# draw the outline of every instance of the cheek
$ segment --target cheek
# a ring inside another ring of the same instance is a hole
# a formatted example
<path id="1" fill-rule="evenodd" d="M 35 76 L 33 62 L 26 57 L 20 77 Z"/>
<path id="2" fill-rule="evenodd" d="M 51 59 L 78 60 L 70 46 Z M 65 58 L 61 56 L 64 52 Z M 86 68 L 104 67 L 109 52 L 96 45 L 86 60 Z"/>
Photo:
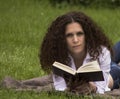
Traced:
<path id="1" fill-rule="evenodd" d="M 67 39 L 66 38 L 66 43 L 68 48 L 71 47 L 72 43 L 71 40 Z"/>
<path id="2" fill-rule="evenodd" d="M 83 42 L 85 42 L 85 36 L 83 36 L 79 39 Z"/>

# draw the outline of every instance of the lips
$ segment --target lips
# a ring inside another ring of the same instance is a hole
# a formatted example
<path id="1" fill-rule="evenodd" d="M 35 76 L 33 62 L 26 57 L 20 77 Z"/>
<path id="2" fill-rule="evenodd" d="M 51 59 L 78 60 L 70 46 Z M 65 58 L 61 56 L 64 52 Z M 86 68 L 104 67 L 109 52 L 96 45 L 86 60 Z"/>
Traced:
<path id="1" fill-rule="evenodd" d="M 79 45 L 75 45 L 77 46 L 73 46 L 73 48 L 77 48 L 81 46 Z"/>

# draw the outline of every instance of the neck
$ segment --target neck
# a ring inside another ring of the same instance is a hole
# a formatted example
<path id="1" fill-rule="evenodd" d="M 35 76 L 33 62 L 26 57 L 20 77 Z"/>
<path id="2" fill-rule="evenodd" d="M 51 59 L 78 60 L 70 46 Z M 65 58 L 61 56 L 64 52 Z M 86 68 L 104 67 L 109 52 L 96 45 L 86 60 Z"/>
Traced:
<path id="1" fill-rule="evenodd" d="M 71 56 L 72 56 L 74 60 L 79 60 L 84 59 L 86 55 L 86 51 L 82 51 L 81 53 L 77 54 L 71 54 Z"/>
<path id="2" fill-rule="evenodd" d="M 73 58 L 76 68 L 77 70 L 83 63 L 84 59 L 86 55 L 86 51 L 84 51 L 76 55 L 75 54 L 71 54 L 71 55 Z"/>

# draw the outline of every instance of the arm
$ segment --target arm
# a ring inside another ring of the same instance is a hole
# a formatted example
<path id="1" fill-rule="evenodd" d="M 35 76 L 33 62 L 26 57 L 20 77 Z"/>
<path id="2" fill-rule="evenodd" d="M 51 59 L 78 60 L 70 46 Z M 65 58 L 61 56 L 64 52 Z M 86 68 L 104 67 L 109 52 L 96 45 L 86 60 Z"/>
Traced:
<path id="1" fill-rule="evenodd" d="M 97 88 L 97 93 L 99 93 L 103 94 L 106 90 L 110 90 L 108 87 L 109 79 L 108 79 L 110 74 L 109 71 L 110 73 L 110 68 L 111 58 L 109 50 L 108 50 L 104 47 L 103 48 L 103 49 L 102 53 L 104 53 L 99 56 L 100 67 L 103 72 L 104 80 L 105 81 L 98 81 L 94 82 Z"/>
<path id="2" fill-rule="evenodd" d="M 62 91 L 64 91 L 67 87 L 66 88 L 66 83 L 63 77 L 58 76 L 54 74 L 53 73 L 53 78 L 54 86 L 55 90 Z"/>

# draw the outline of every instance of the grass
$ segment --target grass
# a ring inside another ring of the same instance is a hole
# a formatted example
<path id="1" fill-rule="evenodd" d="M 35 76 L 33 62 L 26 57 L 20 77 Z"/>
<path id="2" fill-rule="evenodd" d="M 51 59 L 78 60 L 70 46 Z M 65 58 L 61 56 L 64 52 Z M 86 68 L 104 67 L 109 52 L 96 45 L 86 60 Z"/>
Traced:
<path id="1" fill-rule="evenodd" d="M 63 4 L 62 7 L 55 7 L 50 5 L 47 1 L 45 2 L 41 0 L 0 0 L 0 80 L 4 78 L 4 77 L 8 75 L 13 77 L 16 79 L 27 79 L 44 75 L 46 74 L 41 70 L 38 57 L 39 49 L 42 39 L 43 38 L 47 28 L 52 21 L 53 20 L 58 16 L 66 12 L 75 10 L 80 11 L 82 11 L 93 18 L 103 29 L 113 42 L 114 43 L 120 40 L 119 38 L 120 36 L 120 27 L 119 29 L 120 24 L 119 19 L 120 19 L 120 15 L 119 11 L 120 9 L 109 9 L 105 8 L 105 9 L 101 8 L 101 9 L 86 8 L 75 6 L 70 6 L 66 4 Z M 41 97 L 46 99 L 50 98 L 52 99 L 56 98 L 55 99 L 59 97 L 61 99 L 68 98 L 64 93 L 60 96 L 57 95 L 59 94 L 53 95 L 48 95 L 48 93 L 44 93 L 40 94 L 32 92 L 17 92 L 17 93 L 13 90 L 7 90 L 1 89 L 0 92 L 0 98 L 3 99 L 18 99 L 16 98 L 25 99 L 30 98 L 30 99 L 34 98 L 37 99 Z"/>
<path id="2" fill-rule="evenodd" d="M 61 99 L 101 99 L 105 98 L 105 96 L 101 96 L 97 95 L 97 96 L 92 95 L 94 96 L 90 95 L 90 96 L 85 95 L 83 96 L 84 95 L 79 96 L 77 95 L 69 94 L 62 92 L 40 92 L 42 93 L 30 91 L 24 92 L 23 91 L 17 92 L 14 90 L 9 90 L 3 89 L 1 90 L 0 91 L 0 96 L 1 98 L 0 99 L 58 99 L 56 98 Z M 110 97 L 106 98 L 109 99 L 110 99 Z"/>

